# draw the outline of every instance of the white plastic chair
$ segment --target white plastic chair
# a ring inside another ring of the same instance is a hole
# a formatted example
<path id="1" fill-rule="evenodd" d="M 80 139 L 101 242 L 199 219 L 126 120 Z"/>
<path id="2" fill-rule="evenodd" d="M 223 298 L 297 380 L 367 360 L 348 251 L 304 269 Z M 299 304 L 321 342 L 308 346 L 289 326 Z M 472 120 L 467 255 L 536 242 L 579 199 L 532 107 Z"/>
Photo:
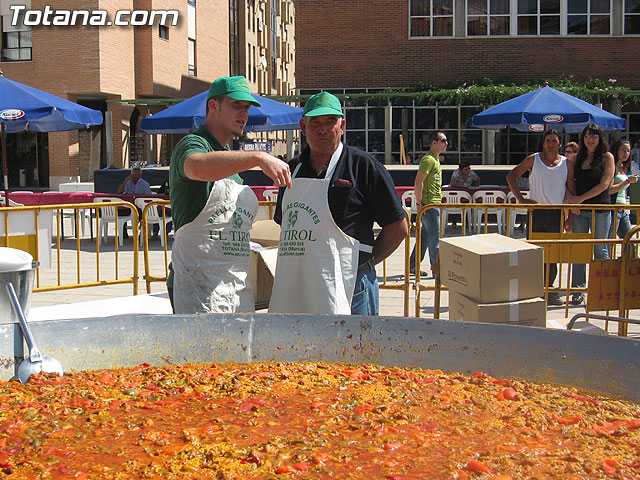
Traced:
<path id="1" fill-rule="evenodd" d="M 415 219 L 418 213 L 417 208 L 417 203 L 414 190 L 408 190 L 402 193 L 401 200 L 402 205 L 409 213 L 410 223 L 411 228 L 415 229 Z M 407 199 L 410 203 L 409 208 L 407 208 Z"/>
<path id="2" fill-rule="evenodd" d="M 497 223 L 498 233 L 502 234 L 506 226 L 504 221 L 505 217 L 505 209 L 493 207 L 488 209 L 480 208 L 475 208 L 475 217 L 476 233 L 480 233 L 483 225 L 482 220 L 483 214 L 495 214 L 497 218 Z M 472 203 L 481 204 L 491 204 L 506 203 L 506 194 L 501 190 L 477 190 L 472 197 Z"/>
<path id="3" fill-rule="evenodd" d="M 69 218 L 70 220 L 72 231 L 72 236 L 77 237 L 76 230 L 75 213 L 77 212 L 74 210 L 66 210 L 62 209 L 60 210 L 54 210 L 53 215 L 57 217 L 60 212 L 62 215 L 62 221 L 64 221 L 64 218 Z M 81 231 L 82 236 L 86 235 L 85 234 L 85 218 L 89 222 L 91 222 L 91 211 L 87 209 L 78 209 L 79 223 Z M 59 195 L 61 191 L 46 191 L 41 193 L 43 196 L 50 195 Z M 62 234 L 62 239 L 64 236 Z M 53 223 L 53 216 L 52 221 Z M 64 232 L 64 225 L 63 230 Z"/>
<path id="4" fill-rule="evenodd" d="M 98 228 L 97 242 L 99 246 L 101 236 L 103 236 L 106 243 L 108 236 L 108 224 L 116 222 L 116 214 L 117 206 L 108 206 L 106 207 L 101 207 L 99 213 L 100 220 Z M 131 211 L 128 215 L 118 213 L 117 220 L 117 229 L 119 240 L 119 245 L 123 246 L 124 233 L 127 221 L 133 221 L 133 215 Z M 123 200 L 116 197 L 97 197 L 92 200 L 96 203 L 102 203 L 119 202 Z"/>
<path id="5" fill-rule="evenodd" d="M 278 189 L 264 189 L 263 194 L 264 198 L 268 201 L 277 201 L 278 191 Z"/>
<path id="6" fill-rule="evenodd" d="M 527 218 L 529 214 L 529 210 L 523 208 L 521 209 L 511 209 L 510 214 L 510 230 L 511 235 L 513 235 L 517 215 L 523 215 Z M 507 204 L 518 204 L 517 200 L 512 191 L 507 194 Z M 524 190 L 520 192 L 524 198 L 529 199 L 529 191 Z"/>
<path id="7" fill-rule="evenodd" d="M 161 205 L 151 205 L 147 211 L 146 217 L 147 225 L 150 226 L 155 224 L 159 225 L 161 246 L 164 246 L 166 233 L 166 225 L 172 221 L 172 218 L 170 214 L 168 216 L 165 212 L 164 223 L 163 220 Z M 148 197 L 136 198 L 134 201 L 135 205 L 141 210 L 141 216 L 144 211 L 146 205 L 156 200 L 156 199 Z M 141 239 L 144 232 L 142 226 L 142 218 L 140 231 Z"/>
<path id="8" fill-rule="evenodd" d="M 459 207 L 447 207 L 442 209 L 442 225 L 446 226 L 448 222 L 448 214 L 457 214 L 461 215 L 461 221 L 466 221 L 469 229 L 471 229 L 474 223 L 473 214 L 473 209 L 470 208 L 464 209 L 464 219 L 463 216 L 463 208 Z M 442 190 L 442 204 L 469 203 L 473 202 L 471 194 L 463 190 Z"/>

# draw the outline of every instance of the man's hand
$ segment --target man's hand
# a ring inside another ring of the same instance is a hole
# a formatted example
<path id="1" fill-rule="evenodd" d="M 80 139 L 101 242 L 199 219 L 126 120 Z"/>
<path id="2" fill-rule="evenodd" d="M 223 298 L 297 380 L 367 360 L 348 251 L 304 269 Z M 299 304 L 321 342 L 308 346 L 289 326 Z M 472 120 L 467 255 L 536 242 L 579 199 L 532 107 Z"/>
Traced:
<path id="1" fill-rule="evenodd" d="M 524 204 L 537 204 L 538 202 L 532 199 L 529 199 L 524 197 L 520 200 L 518 200 L 519 203 Z"/>
<path id="2" fill-rule="evenodd" d="M 133 180 L 132 175 L 128 175 L 123 181 L 119 187 L 117 191 L 118 194 L 122 194 L 127 184 L 130 180 Z"/>
<path id="3" fill-rule="evenodd" d="M 260 159 L 259 166 L 266 175 L 273 180 L 275 186 L 280 187 L 284 186 L 291 187 L 291 174 L 289 166 L 287 163 L 265 152 L 261 152 L 262 154 Z"/>

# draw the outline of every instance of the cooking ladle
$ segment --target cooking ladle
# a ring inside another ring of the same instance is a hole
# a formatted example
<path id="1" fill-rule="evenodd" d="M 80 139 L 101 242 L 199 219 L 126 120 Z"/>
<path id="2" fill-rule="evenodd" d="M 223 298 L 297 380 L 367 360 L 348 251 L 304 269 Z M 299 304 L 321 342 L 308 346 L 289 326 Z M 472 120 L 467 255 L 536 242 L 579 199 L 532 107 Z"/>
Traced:
<path id="1" fill-rule="evenodd" d="M 63 371 L 61 364 L 53 358 L 47 355 L 42 355 L 37 346 L 29 328 L 25 317 L 15 292 L 13 285 L 10 281 L 6 287 L 15 312 L 18 317 L 23 334 L 29 349 L 29 357 L 23 359 L 18 370 L 18 378 L 21 383 L 27 383 L 29 378 L 33 374 L 39 373 L 42 371 L 49 373 L 56 373 L 62 377 Z"/>

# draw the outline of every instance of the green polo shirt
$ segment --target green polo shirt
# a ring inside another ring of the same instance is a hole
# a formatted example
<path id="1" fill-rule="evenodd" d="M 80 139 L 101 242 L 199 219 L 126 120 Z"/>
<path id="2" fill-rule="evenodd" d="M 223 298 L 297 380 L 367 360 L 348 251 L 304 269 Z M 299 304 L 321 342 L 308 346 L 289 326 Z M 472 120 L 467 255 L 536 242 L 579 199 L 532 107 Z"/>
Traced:
<path id="1" fill-rule="evenodd" d="M 175 231 L 194 220 L 205 206 L 213 183 L 189 179 L 184 172 L 184 162 L 191 155 L 197 153 L 204 153 L 216 151 L 229 150 L 227 144 L 223 147 L 208 129 L 203 124 L 193 133 L 182 138 L 175 147 L 172 154 L 170 165 L 169 183 L 170 189 L 171 213 Z M 170 271 L 167 281 L 167 286 L 172 289 L 173 281 L 173 270 L 170 264 Z M 241 185 L 244 181 L 237 173 L 230 177 Z"/>
<path id="2" fill-rule="evenodd" d="M 425 173 L 426 177 L 423 183 L 422 197 L 421 200 L 422 205 L 426 205 L 436 203 L 441 203 L 442 198 L 441 187 L 442 181 L 441 166 L 439 161 L 429 150 L 422 158 L 419 165 L 419 171 Z"/>

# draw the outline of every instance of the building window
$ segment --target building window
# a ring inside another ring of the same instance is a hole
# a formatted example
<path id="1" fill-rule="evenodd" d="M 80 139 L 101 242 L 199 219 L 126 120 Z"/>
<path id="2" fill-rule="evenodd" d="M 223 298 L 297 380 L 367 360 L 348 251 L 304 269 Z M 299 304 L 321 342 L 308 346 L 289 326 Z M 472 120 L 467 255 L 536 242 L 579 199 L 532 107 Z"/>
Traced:
<path id="1" fill-rule="evenodd" d="M 251 66 L 252 73 L 252 77 L 254 82 L 257 81 L 257 63 L 256 48 L 254 45 L 252 48 L 252 68 Z"/>
<path id="2" fill-rule="evenodd" d="M 453 0 L 410 0 L 409 5 L 409 37 L 449 37 L 453 36 L 454 15 Z"/>
<path id="3" fill-rule="evenodd" d="M 193 2 L 189 1 L 187 8 L 187 27 L 188 49 L 188 75 L 193 77 L 197 76 L 197 65 L 196 32 L 196 13 L 195 0 Z"/>
<path id="4" fill-rule="evenodd" d="M 467 4 L 467 36 L 510 35 L 510 0 L 469 0 Z"/>
<path id="5" fill-rule="evenodd" d="M 160 24 L 158 25 L 159 31 L 159 38 L 166 40 L 170 39 L 169 38 L 169 30 L 167 26 L 165 25 Z"/>
<path id="6" fill-rule="evenodd" d="M 230 75 L 240 75 L 240 47 L 239 43 L 240 39 L 239 30 L 239 0 L 229 0 L 229 53 Z"/>
<path id="7" fill-rule="evenodd" d="M 11 25 L 12 15 L 2 16 L 2 54 L 1 58 L 3 62 L 24 61 L 32 60 L 32 41 L 31 28 L 23 25 L 21 21 L 15 26 Z"/>
<path id="8" fill-rule="evenodd" d="M 196 59 L 196 41 L 193 39 L 188 39 L 188 70 L 189 76 L 193 76 L 193 77 L 197 76 Z"/>
<path id="9" fill-rule="evenodd" d="M 560 0 L 518 0 L 517 17 L 517 35 L 560 35 Z"/>
<path id="10" fill-rule="evenodd" d="M 448 150 L 444 157 L 444 164 L 457 164 L 461 158 L 467 158 L 474 164 L 483 164 L 483 132 L 478 129 L 470 129 L 465 126 L 465 121 L 471 116 L 483 110 L 481 106 L 428 106 L 416 105 L 411 99 L 400 105 L 393 105 L 391 111 L 391 163 L 399 163 L 401 158 L 400 149 L 400 138 L 402 134 L 404 147 L 409 163 L 417 163 L 430 147 L 428 140 L 429 134 L 435 130 L 442 130 L 450 141 Z M 382 163 L 385 163 L 385 108 L 377 105 L 349 105 L 348 100 L 344 107 L 346 123 L 344 138 L 347 145 L 354 146 L 368 152 Z M 376 89 L 341 89 L 330 91 L 335 94 L 376 93 Z M 310 95 L 319 92 L 314 90 L 301 90 L 300 95 Z"/>
<path id="11" fill-rule="evenodd" d="M 575 1 L 568 1 L 567 22 L 567 35 L 609 35 L 611 32 L 611 4 L 610 0 L 593 0 Z"/>
<path id="12" fill-rule="evenodd" d="M 636 34 L 640 34 L 640 0 L 625 0 L 624 21 L 624 34 L 629 35 Z"/>

